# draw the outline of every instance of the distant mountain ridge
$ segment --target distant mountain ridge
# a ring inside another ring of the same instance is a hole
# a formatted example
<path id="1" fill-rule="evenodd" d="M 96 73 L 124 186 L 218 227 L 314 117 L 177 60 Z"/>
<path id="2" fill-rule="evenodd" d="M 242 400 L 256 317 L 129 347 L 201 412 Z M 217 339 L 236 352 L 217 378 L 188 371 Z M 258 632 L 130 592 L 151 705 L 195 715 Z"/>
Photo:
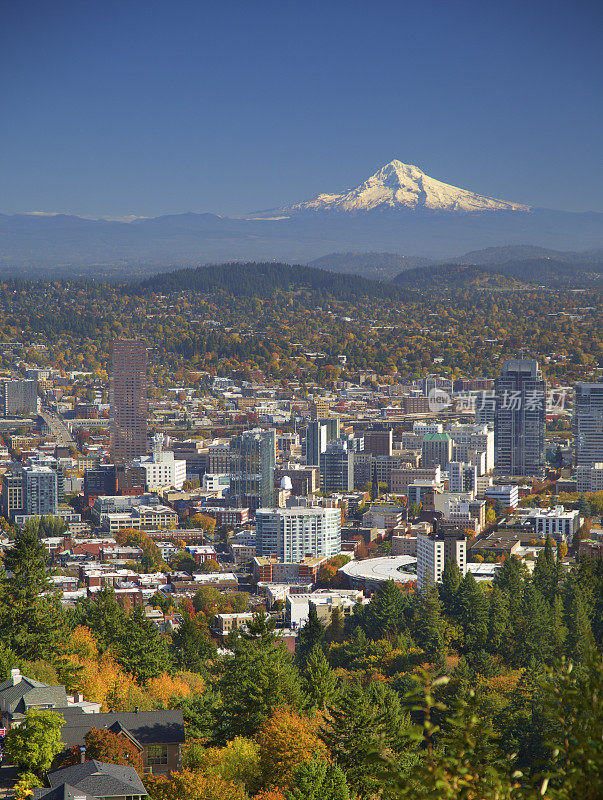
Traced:
<path id="1" fill-rule="evenodd" d="M 358 253 L 387 252 L 400 259 L 421 258 L 426 263 L 443 262 L 458 254 L 525 243 L 535 257 L 547 257 L 541 250 L 596 251 L 603 248 L 603 214 L 566 212 L 535 208 L 519 203 L 491 198 L 433 179 L 419 168 L 394 159 L 349 192 L 316 195 L 315 199 L 237 218 L 195 212 L 122 220 L 96 220 L 61 214 L 30 214 L 0 215 L 0 277 L 68 276 L 109 278 L 201 264 L 240 261 L 308 263 L 325 257 L 325 253 Z M 364 273 L 377 278 L 388 278 L 395 274 L 391 264 L 384 270 Z M 409 259 L 401 265 L 401 270 L 412 263 Z"/>

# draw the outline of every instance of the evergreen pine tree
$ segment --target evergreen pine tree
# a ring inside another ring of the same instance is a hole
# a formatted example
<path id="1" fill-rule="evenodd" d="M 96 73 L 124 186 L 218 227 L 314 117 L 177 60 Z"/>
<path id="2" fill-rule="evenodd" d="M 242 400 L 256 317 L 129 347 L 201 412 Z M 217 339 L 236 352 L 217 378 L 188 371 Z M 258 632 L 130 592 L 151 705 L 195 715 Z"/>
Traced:
<path id="1" fill-rule="evenodd" d="M 307 700 L 308 707 L 323 710 L 327 704 L 333 702 L 337 693 L 337 677 L 330 667 L 320 645 L 315 645 L 306 662 L 306 667 L 303 674 L 303 687 Z"/>
<path id="2" fill-rule="evenodd" d="M 325 629 L 318 617 L 316 607 L 314 603 L 310 602 L 308 620 L 300 629 L 297 637 L 295 654 L 299 666 L 303 668 L 315 646 L 320 645 L 324 637 Z"/>
<path id="3" fill-rule="evenodd" d="M 72 621 L 73 625 L 84 625 L 93 631 L 101 653 L 113 647 L 117 648 L 127 635 L 128 615 L 117 602 L 114 590 L 110 588 L 103 588 L 92 597 L 85 599 L 79 603 L 75 610 L 74 616 Z"/>
<path id="4" fill-rule="evenodd" d="M 490 652 L 495 654 L 508 655 L 507 650 L 508 633 L 510 617 L 508 599 L 506 593 L 501 590 L 498 586 L 494 586 L 490 596 L 487 645 Z"/>
<path id="5" fill-rule="evenodd" d="M 387 580 L 366 609 L 361 622 L 365 631 L 369 637 L 376 640 L 387 637 L 394 637 L 407 627 L 404 614 L 405 606 L 405 600 L 399 588 L 392 580 Z"/>
<path id="6" fill-rule="evenodd" d="M 130 672 L 142 683 L 158 676 L 170 668 L 171 662 L 167 640 L 152 622 L 146 618 L 142 607 L 138 607 L 128 616 L 127 633 L 118 648 L 118 660 L 123 667 Z"/>
<path id="7" fill-rule="evenodd" d="M 216 653 L 216 648 L 209 634 L 207 623 L 204 616 L 198 616 L 193 619 L 190 614 L 184 613 L 182 623 L 172 637 L 172 642 L 176 664 L 182 669 L 198 672 L 203 672 L 207 661 L 215 657 Z"/>
<path id="8" fill-rule="evenodd" d="M 243 639 L 250 641 L 254 641 L 260 644 L 273 644 L 277 639 L 277 635 L 275 634 L 276 620 L 263 611 L 255 614 L 247 624 L 241 635 Z"/>
<path id="9" fill-rule="evenodd" d="M 42 595 L 52 589 L 46 570 L 48 554 L 40 538 L 36 521 L 27 523 L 16 535 L 13 546 L 6 550 L 4 557 L 5 572 L 0 575 L 0 640 L 18 656 L 28 660 L 43 659 L 51 662 L 62 649 L 66 639 L 65 616 L 57 598 L 51 595 Z"/>
<path id="10" fill-rule="evenodd" d="M 400 710 L 399 698 L 396 704 L 395 694 L 389 687 L 381 686 L 381 691 L 374 692 L 371 687 L 365 688 L 356 682 L 347 686 L 341 697 L 329 707 L 323 728 L 322 737 L 337 763 L 345 773 L 350 787 L 362 797 L 378 796 L 381 783 L 375 769 L 375 756 L 398 755 L 408 748 L 408 740 L 405 736 L 409 726 L 409 719 Z"/>
<path id="11" fill-rule="evenodd" d="M 521 607 L 524 583 L 526 579 L 527 571 L 524 565 L 520 562 L 518 558 L 512 556 L 503 561 L 501 568 L 496 575 L 494 579 L 494 586 L 499 588 L 506 593 L 509 603 L 509 608 L 512 621 L 516 620 L 521 612 Z"/>
<path id="12" fill-rule="evenodd" d="M 225 661 L 217 685 L 222 698 L 222 703 L 218 711 L 214 735 L 218 743 L 229 741 L 238 736 L 253 737 L 264 720 L 268 718 L 277 707 L 283 705 L 296 709 L 301 708 L 303 700 L 299 676 L 291 655 L 272 633 L 268 640 L 262 641 L 266 635 L 266 626 L 262 623 L 261 637 L 256 638 L 241 638 L 235 643 L 233 655 Z"/>
<path id="13" fill-rule="evenodd" d="M 476 581 L 471 572 L 467 572 L 460 585 L 456 595 L 459 621 L 463 628 L 465 651 L 482 650 L 486 644 L 488 629 L 488 601 L 482 589 Z"/>
<path id="14" fill-rule="evenodd" d="M 532 664 L 552 664 L 554 654 L 552 648 L 552 628 L 553 624 L 551 608 L 545 599 L 532 582 L 528 582 L 524 588 L 521 607 L 517 616 L 512 618 L 513 639 L 515 646 L 514 661 L 519 666 L 528 666 Z"/>
<path id="15" fill-rule="evenodd" d="M 560 578 L 559 566 L 554 552 L 552 539 L 549 535 L 546 540 L 545 547 L 540 553 L 536 561 L 533 577 L 534 585 L 551 605 L 554 603 Z"/>
<path id="16" fill-rule="evenodd" d="M 301 763 L 294 769 L 293 774 L 295 788 L 287 794 L 287 800 L 349 800 L 349 791 L 345 774 L 337 765 L 331 765 L 323 759 L 315 758 Z"/>
<path id="17" fill-rule="evenodd" d="M 335 607 L 332 612 L 330 621 L 325 630 L 324 642 L 328 644 L 333 643 L 340 643 L 343 641 L 345 633 L 345 618 L 339 607 Z"/>
<path id="18" fill-rule="evenodd" d="M 439 593 L 445 613 L 453 617 L 457 615 L 456 599 L 456 595 L 462 580 L 462 575 L 455 559 L 447 559 L 442 574 L 442 580 L 439 586 Z"/>
<path id="19" fill-rule="evenodd" d="M 585 660 L 594 647 L 594 642 L 590 622 L 585 606 L 580 586 L 576 580 L 570 579 L 567 586 L 566 597 L 567 644 L 566 645 L 568 657 L 580 662 Z"/>
<path id="20" fill-rule="evenodd" d="M 361 627 L 357 627 L 349 639 L 336 648 L 332 648 L 329 654 L 330 663 L 335 667 L 343 667 L 349 670 L 354 669 L 356 662 L 360 661 L 366 658 L 369 652 L 370 647 L 370 643 L 366 635 Z"/>
<path id="21" fill-rule="evenodd" d="M 432 584 L 422 590 L 419 596 L 413 624 L 414 638 L 418 645 L 423 649 L 430 660 L 435 663 L 442 663 L 446 655 L 445 632 L 445 624 L 441 614 L 441 606 L 436 587 Z"/>

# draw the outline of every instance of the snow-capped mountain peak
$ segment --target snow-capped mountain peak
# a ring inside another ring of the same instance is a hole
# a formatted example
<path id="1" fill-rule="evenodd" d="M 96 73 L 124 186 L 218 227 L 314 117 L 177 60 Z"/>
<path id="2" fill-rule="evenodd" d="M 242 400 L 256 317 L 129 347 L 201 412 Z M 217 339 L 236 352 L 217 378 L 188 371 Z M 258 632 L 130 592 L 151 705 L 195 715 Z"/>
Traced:
<path id="1" fill-rule="evenodd" d="M 418 166 L 406 164 L 398 160 L 393 160 L 384 166 L 357 187 L 341 194 L 319 194 L 313 199 L 282 208 L 278 211 L 286 215 L 306 211 L 363 212 L 361 211 L 396 209 L 426 209 L 432 211 L 474 212 L 479 211 L 530 211 L 529 206 L 483 196 L 442 182 L 428 176 Z"/>

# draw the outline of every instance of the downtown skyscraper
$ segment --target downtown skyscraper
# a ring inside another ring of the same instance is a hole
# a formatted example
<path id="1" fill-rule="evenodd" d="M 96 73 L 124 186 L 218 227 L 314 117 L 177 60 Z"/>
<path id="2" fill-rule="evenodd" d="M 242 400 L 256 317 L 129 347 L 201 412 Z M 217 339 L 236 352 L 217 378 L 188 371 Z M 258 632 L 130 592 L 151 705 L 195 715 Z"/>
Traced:
<path id="1" fill-rule="evenodd" d="M 231 439 L 229 456 L 230 470 L 229 506 L 248 507 L 253 513 L 260 507 L 272 506 L 274 502 L 274 478 L 276 451 L 276 431 L 272 429 L 265 430 L 257 428 L 240 433 Z"/>
<path id="2" fill-rule="evenodd" d="M 538 361 L 531 359 L 508 359 L 504 361 L 500 377 L 495 381 L 495 427 L 494 431 L 495 471 L 497 475 L 511 475 L 540 476 L 544 473 L 545 463 L 545 420 L 546 386 Z"/>
<path id="3" fill-rule="evenodd" d="M 603 462 L 603 382 L 595 383 L 577 383 L 576 389 L 573 422 L 575 455 L 575 462 L 577 467 L 593 467 L 595 463 Z"/>
<path id="4" fill-rule="evenodd" d="M 146 346 L 143 341 L 127 339 L 119 339 L 114 342 L 112 365 L 112 396 L 113 430 L 113 445 L 114 459 L 117 464 L 126 463 L 146 454 L 147 444 L 147 378 L 146 373 L 147 363 Z"/>

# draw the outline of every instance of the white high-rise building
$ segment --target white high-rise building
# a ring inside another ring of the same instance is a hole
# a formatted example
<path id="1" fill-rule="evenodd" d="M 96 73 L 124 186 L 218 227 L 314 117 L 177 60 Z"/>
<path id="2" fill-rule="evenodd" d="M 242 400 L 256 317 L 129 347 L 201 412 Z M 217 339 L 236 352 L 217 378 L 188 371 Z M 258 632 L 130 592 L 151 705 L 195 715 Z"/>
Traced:
<path id="1" fill-rule="evenodd" d="M 172 451 L 163 451 L 163 442 L 164 438 L 162 434 L 156 434 L 153 438 L 152 455 L 138 458 L 133 461 L 133 466 L 144 469 L 146 476 L 146 487 L 149 491 L 165 487 L 173 487 L 177 489 L 181 489 L 186 478 L 186 460 L 176 460 Z"/>
<path id="2" fill-rule="evenodd" d="M 289 508 L 261 508 L 256 511 L 256 551 L 258 555 L 268 555 L 275 554 L 282 563 L 298 562 L 308 555 L 330 558 L 341 553 L 341 510 L 337 508 L 307 507 L 294 506 Z"/>
<path id="3" fill-rule="evenodd" d="M 469 492 L 474 498 L 477 488 L 477 483 L 478 471 L 476 467 L 464 462 L 452 461 L 448 464 L 449 486 L 449 491 L 454 492 Z"/>
<path id="4" fill-rule="evenodd" d="M 417 588 L 420 590 L 431 583 L 440 583 L 446 560 L 455 560 L 463 577 L 467 572 L 466 554 L 466 539 L 463 533 L 451 531 L 440 534 L 417 533 Z"/>
<path id="5" fill-rule="evenodd" d="M 479 467 L 480 463 L 473 457 L 473 453 L 485 453 L 485 466 L 484 473 L 477 474 L 484 474 L 494 468 L 494 428 L 486 424 L 459 424 L 449 426 L 447 431 L 453 442 L 453 460 L 461 460 L 469 462 Z"/>

